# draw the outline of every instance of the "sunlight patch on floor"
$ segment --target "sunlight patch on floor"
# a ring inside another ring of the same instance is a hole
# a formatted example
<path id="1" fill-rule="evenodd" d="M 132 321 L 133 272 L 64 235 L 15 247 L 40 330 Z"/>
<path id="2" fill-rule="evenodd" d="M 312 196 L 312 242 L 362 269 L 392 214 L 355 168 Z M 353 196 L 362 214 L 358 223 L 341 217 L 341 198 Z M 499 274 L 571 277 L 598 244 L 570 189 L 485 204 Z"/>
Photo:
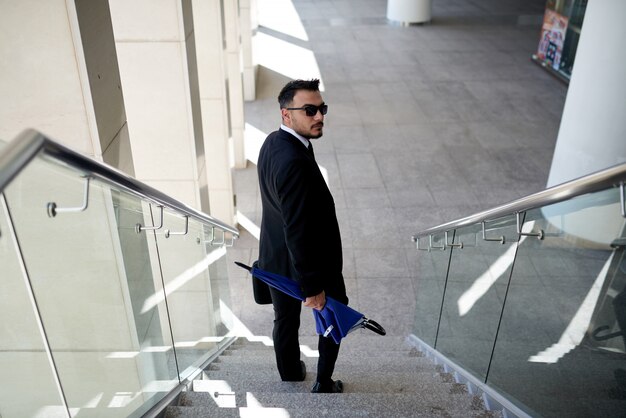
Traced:
<path id="1" fill-rule="evenodd" d="M 261 32 L 258 32 L 254 39 L 254 48 L 257 64 L 290 78 L 295 79 L 311 79 L 315 78 L 320 79 L 319 89 L 323 92 L 324 87 L 319 66 L 314 54 L 311 50 L 274 37 Z"/>
<path id="2" fill-rule="evenodd" d="M 257 0 L 258 20 L 259 25 L 267 28 L 293 37 L 305 41 L 309 40 L 304 26 L 296 9 L 291 0 Z"/>

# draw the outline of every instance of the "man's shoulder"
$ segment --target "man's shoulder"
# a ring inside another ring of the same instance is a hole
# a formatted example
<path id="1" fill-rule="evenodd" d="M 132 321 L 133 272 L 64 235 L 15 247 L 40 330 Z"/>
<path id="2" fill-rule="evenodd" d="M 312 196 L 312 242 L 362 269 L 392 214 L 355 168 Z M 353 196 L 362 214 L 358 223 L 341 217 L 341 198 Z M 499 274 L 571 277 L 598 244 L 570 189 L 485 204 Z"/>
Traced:
<path id="1" fill-rule="evenodd" d="M 265 140 L 262 147 L 262 153 L 267 154 L 267 156 L 279 156 L 283 157 L 290 156 L 294 158 L 302 155 L 305 149 L 298 139 L 289 133 L 281 129 L 280 129 L 269 134 Z"/>
<path id="2" fill-rule="evenodd" d="M 288 144 L 294 143 L 298 141 L 297 138 L 290 133 L 282 129 L 279 129 L 273 132 L 272 132 L 267 136 L 266 141 L 276 141 L 274 142 L 280 141 L 280 143 L 284 142 Z"/>

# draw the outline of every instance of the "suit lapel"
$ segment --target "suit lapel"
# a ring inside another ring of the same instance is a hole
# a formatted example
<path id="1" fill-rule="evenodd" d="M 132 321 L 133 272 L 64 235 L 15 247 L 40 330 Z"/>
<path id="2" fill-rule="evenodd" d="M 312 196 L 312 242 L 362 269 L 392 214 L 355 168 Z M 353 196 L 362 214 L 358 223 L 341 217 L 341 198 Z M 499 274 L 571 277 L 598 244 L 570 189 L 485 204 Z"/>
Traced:
<path id="1" fill-rule="evenodd" d="M 293 145 L 299 153 L 305 155 L 312 160 L 315 161 L 315 159 L 312 147 L 312 145 L 310 151 L 300 140 L 290 133 L 279 128 L 282 138 L 283 137 Z"/>

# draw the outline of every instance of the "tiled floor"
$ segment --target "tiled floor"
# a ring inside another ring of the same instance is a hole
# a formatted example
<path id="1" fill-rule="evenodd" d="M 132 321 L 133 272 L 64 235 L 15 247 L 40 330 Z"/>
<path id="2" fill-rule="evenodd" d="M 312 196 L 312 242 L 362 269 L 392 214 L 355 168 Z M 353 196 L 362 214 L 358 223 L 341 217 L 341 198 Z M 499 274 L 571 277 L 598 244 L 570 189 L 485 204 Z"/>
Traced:
<path id="1" fill-rule="evenodd" d="M 383 324 L 392 335 L 406 335 L 411 329 L 414 315 L 416 270 L 420 259 L 409 237 L 421 230 L 487 209 L 544 189 L 546 184 L 567 88 L 530 61 L 530 56 L 536 49 L 545 1 L 433 0 L 433 22 L 427 25 L 404 27 L 386 22 L 386 0 L 292 0 L 309 40 L 303 40 L 260 25 L 258 32 L 312 51 L 325 87 L 323 95 L 329 106 L 324 137 L 314 142 L 318 163 L 328 171 L 328 180 L 335 199 L 343 240 L 346 278 L 351 305 Z M 291 78 L 260 65 L 257 82 L 257 100 L 246 104 L 246 122 L 267 134 L 277 128 L 280 121 L 276 97 L 281 87 Z M 231 268 L 231 285 L 234 311 L 255 335 L 271 335 L 273 313 L 271 307 L 253 304 L 249 275 Z M 247 169 L 235 172 L 238 209 L 259 226 L 260 213 L 255 166 L 251 163 Z M 258 241 L 245 231 L 230 254 L 231 258 L 248 262 L 257 258 Z M 309 312 L 303 312 L 303 335 L 315 333 Z M 267 3 L 259 0 L 260 9 Z"/>

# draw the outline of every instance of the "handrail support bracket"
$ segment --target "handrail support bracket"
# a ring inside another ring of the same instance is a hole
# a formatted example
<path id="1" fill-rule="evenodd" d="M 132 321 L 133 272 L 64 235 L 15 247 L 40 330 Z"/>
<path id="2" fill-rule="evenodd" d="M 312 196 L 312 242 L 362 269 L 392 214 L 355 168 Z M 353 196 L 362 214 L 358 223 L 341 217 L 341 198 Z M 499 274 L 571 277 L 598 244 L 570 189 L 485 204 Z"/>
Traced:
<path id="1" fill-rule="evenodd" d="M 161 205 L 157 205 L 160 210 L 160 222 L 158 226 L 147 227 L 143 226 L 139 223 L 135 224 L 135 229 L 136 233 L 140 233 L 141 231 L 148 230 L 158 230 L 162 228 L 163 227 L 164 211 L 164 207 Z"/>
<path id="2" fill-rule="evenodd" d="M 620 206 L 622 210 L 622 217 L 626 219 L 626 182 L 625 184 L 622 180 L 619 184 L 619 196 Z"/>
<path id="3" fill-rule="evenodd" d="M 486 235 L 486 221 L 482 221 L 482 238 L 484 241 L 495 242 L 499 242 L 503 245 L 506 241 L 505 236 L 503 235 L 498 238 L 487 238 Z"/>
<path id="4" fill-rule="evenodd" d="M 537 237 L 539 240 L 543 240 L 545 236 L 543 228 L 538 231 L 540 232 L 522 232 L 521 227 L 521 212 L 517 212 L 516 214 L 517 228 L 517 232 L 520 236 L 524 236 Z"/>
<path id="5" fill-rule="evenodd" d="M 54 202 L 49 202 L 47 205 L 47 212 L 49 217 L 54 218 L 59 213 L 76 213 L 85 211 L 88 207 L 89 200 L 90 180 L 90 176 L 84 176 L 85 181 L 84 185 L 83 202 L 80 207 L 69 207 L 61 208 L 56 206 L 58 205 Z"/>
<path id="6" fill-rule="evenodd" d="M 429 250 L 432 249 L 438 249 L 444 251 L 445 251 L 446 247 L 445 243 L 441 246 L 434 246 L 433 243 L 433 236 L 431 233 L 429 236 Z"/>
<path id="7" fill-rule="evenodd" d="M 185 222 L 185 226 L 183 231 L 177 232 L 172 232 L 168 229 L 165 230 L 164 233 L 165 238 L 168 238 L 173 235 L 185 235 L 188 233 L 189 227 L 189 217 L 188 215 L 184 215 Z"/>
<path id="8" fill-rule="evenodd" d="M 444 248 L 447 247 L 463 249 L 464 247 L 463 243 L 462 242 L 456 243 L 449 243 L 448 238 L 448 232 L 450 231 L 445 231 L 444 236 Z"/>

